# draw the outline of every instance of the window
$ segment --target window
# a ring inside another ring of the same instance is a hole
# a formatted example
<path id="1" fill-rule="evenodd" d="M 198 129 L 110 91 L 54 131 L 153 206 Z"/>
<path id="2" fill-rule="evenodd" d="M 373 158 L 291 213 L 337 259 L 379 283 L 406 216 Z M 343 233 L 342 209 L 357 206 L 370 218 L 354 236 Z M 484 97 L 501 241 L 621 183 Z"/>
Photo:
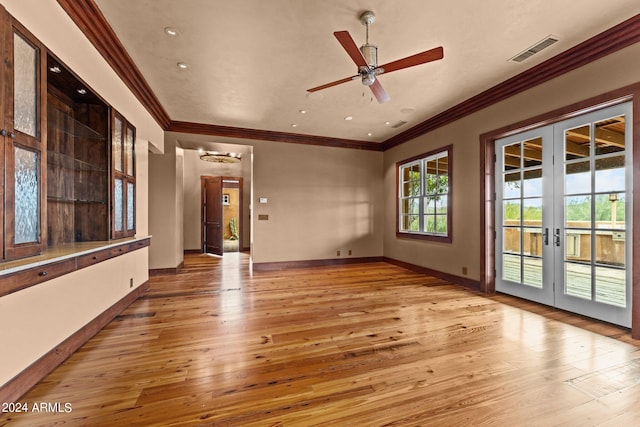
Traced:
<path id="1" fill-rule="evenodd" d="M 446 242 L 451 242 L 451 216 L 452 212 L 451 203 L 451 183 L 452 145 L 418 156 L 397 163 L 397 172 L 398 192 L 397 202 L 398 206 L 397 233 L 398 237 L 405 237 Z"/>

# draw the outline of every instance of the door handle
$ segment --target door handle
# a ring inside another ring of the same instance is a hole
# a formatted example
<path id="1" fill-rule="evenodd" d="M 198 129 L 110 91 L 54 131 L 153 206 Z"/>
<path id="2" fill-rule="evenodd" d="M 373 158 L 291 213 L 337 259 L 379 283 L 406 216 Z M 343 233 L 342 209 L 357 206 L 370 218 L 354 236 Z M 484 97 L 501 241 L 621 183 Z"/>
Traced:
<path id="1" fill-rule="evenodd" d="M 559 247 L 560 245 L 560 229 L 558 228 L 556 228 L 554 234 L 554 241 L 555 245 Z"/>
<path id="2" fill-rule="evenodd" d="M 544 245 L 548 246 L 549 242 L 549 229 L 547 228 L 545 228 L 543 234 L 543 241 Z"/>

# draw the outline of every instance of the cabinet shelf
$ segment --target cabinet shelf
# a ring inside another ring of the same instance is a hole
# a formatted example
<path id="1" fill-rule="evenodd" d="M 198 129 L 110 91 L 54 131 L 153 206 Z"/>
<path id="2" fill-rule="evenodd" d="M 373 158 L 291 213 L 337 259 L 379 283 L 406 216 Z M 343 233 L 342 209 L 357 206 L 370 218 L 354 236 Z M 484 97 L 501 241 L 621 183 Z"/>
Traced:
<path id="1" fill-rule="evenodd" d="M 68 198 L 53 196 L 47 196 L 47 200 L 50 202 L 68 203 L 89 204 L 95 204 L 106 205 L 106 201 L 104 200 L 89 200 L 72 198 Z"/>
<path id="2" fill-rule="evenodd" d="M 68 155 L 53 151 L 47 150 L 47 163 L 53 166 L 57 166 L 65 169 L 81 171 L 98 172 L 105 172 L 107 168 L 81 160 Z"/>
<path id="3" fill-rule="evenodd" d="M 104 135 L 76 119 L 67 113 L 50 105 L 48 112 L 48 118 L 50 122 L 56 124 L 52 130 L 61 132 L 75 138 L 84 138 L 103 141 L 107 138 Z M 59 120 L 61 116 L 64 120 Z"/>

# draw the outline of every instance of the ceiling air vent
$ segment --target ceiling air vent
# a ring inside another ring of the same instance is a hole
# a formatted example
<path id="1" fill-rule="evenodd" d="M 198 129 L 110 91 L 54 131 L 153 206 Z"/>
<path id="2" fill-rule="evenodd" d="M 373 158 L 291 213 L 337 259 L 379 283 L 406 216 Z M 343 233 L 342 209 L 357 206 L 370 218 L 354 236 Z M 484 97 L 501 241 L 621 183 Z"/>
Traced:
<path id="1" fill-rule="evenodd" d="M 393 125 L 391 127 L 395 129 L 400 127 L 406 124 L 408 122 L 404 121 L 401 120 L 399 121 Z"/>
<path id="2" fill-rule="evenodd" d="M 559 41 L 558 37 L 550 35 L 541 41 L 523 51 L 515 56 L 508 61 L 515 62 L 520 63 L 543 50 Z"/>

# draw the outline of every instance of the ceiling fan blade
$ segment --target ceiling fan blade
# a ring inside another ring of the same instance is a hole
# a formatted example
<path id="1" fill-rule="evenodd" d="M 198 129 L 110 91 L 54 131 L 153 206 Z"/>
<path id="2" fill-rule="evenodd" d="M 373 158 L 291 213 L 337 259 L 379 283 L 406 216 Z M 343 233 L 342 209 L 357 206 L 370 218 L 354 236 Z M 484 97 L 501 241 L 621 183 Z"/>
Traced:
<path id="1" fill-rule="evenodd" d="M 384 103 L 390 100 L 390 98 L 378 80 L 379 79 L 375 79 L 374 83 L 371 85 L 369 87 L 380 104 Z"/>
<path id="2" fill-rule="evenodd" d="M 355 75 L 350 77 L 339 80 L 319 86 L 309 89 L 307 89 L 307 92 L 313 92 L 317 91 L 337 85 L 351 81 L 355 79 L 356 78 L 360 77 L 359 75 Z"/>
<path id="3" fill-rule="evenodd" d="M 442 47 L 439 47 L 423 52 L 404 58 L 385 64 L 379 66 L 376 68 L 382 68 L 384 73 L 388 73 L 394 71 L 442 59 L 444 56 L 444 52 Z"/>
<path id="4" fill-rule="evenodd" d="M 348 32 L 349 31 L 338 31 L 333 34 L 339 42 L 358 67 L 363 67 L 370 68 L 366 61 L 361 52 Z"/>

